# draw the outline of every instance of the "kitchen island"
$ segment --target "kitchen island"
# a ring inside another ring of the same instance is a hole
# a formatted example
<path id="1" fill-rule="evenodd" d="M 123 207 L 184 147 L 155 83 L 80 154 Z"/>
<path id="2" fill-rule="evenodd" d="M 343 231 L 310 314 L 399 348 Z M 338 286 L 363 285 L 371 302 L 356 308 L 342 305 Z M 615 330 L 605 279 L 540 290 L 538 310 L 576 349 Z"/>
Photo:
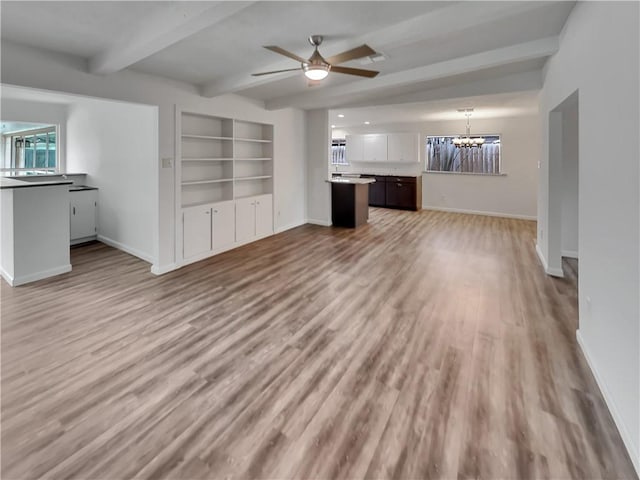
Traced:
<path id="1" fill-rule="evenodd" d="M 376 179 L 370 178 L 335 177 L 326 181 L 331 184 L 332 225 L 336 226 L 354 228 L 367 223 L 368 219 L 368 214 L 369 184 L 374 183 Z"/>
<path id="2" fill-rule="evenodd" d="M 0 254 L 0 274 L 10 285 L 16 286 L 71 271 L 69 244 L 70 227 L 69 218 L 69 185 L 74 183 L 70 180 L 29 182 L 10 178 L 0 178 L 1 221 Z"/>

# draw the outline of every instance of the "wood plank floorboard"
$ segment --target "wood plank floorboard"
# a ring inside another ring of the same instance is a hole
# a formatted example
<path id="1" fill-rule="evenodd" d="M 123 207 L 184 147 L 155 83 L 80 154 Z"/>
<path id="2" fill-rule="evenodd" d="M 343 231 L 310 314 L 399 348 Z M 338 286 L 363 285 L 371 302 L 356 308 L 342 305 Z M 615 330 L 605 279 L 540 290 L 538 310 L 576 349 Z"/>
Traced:
<path id="1" fill-rule="evenodd" d="M 545 276 L 534 251 L 535 222 L 430 211 L 415 212 L 371 208 L 370 224 L 355 230 L 304 225 L 156 278 L 146 263 L 98 242 L 72 249 L 73 272 L 17 288 L 1 283 L 1 473 L 3 479 L 64 478 L 101 479 L 468 479 L 635 479 L 635 473 L 607 408 L 574 337 L 577 326 L 577 263 L 565 280 Z"/>

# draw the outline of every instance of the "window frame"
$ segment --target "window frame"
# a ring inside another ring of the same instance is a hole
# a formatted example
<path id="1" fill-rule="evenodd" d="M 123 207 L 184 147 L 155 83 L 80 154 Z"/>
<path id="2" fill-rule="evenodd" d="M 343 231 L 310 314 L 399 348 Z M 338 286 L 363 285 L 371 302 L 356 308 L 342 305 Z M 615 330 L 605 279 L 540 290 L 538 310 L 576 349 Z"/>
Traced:
<path id="1" fill-rule="evenodd" d="M 346 138 L 332 138 L 330 148 L 330 166 L 348 166 L 350 165 L 347 159 L 346 154 Z M 342 150 L 342 157 L 343 161 L 339 162 L 333 161 L 336 157 L 335 150 L 334 152 L 334 147 L 342 147 L 341 152 Z"/>
<path id="2" fill-rule="evenodd" d="M 6 166 L 7 159 L 5 157 L 5 164 L 0 169 L 1 172 L 42 172 L 50 174 L 56 174 L 60 173 L 60 138 L 58 125 L 51 125 L 45 127 L 4 134 L 5 144 L 10 144 L 10 151 L 9 166 Z M 33 150 L 34 154 L 33 163 L 33 167 L 16 167 L 15 148 L 15 143 L 20 138 L 24 144 L 26 137 L 34 137 L 44 134 L 45 140 L 45 167 L 36 167 L 36 154 L 35 141 Z M 55 134 L 55 167 L 48 167 L 49 153 L 49 141 L 51 132 Z"/>
<path id="3" fill-rule="evenodd" d="M 429 162 L 428 147 L 428 141 L 432 138 L 449 138 L 451 139 L 462 136 L 460 134 L 434 135 L 425 135 L 423 147 L 424 157 L 423 166 L 423 174 L 441 174 L 464 175 L 487 176 L 506 176 L 502 152 L 502 133 L 493 133 L 491 134 L 474 134 L 470 135 L 471 138 L 478 137 L 488 138 L 489 137 L 497 137 L 499 144 L 498 171 L 496 172 L 477 172 L 461 171 L 439 170 L 432 170 L 428 169 Z M 472 149 L 477 147 L 461 147 Z"/>

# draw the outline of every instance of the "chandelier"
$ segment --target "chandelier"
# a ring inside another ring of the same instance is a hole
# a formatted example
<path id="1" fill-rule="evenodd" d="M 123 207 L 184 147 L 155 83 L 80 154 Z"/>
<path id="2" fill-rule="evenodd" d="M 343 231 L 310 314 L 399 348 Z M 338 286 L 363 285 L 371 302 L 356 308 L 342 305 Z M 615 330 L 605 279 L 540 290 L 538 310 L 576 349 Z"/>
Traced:
<path id="1" fill-rule="evenodd" d="M 455 147 L 459 148 L 464 147 L 468 148 L 475 147 L 480 147 L 485 141 L 485 139 L 481 137 L 471 137 L 470 132 L 470 117 L 474 109 L 472 108 L 466 108 L 464 109 L 458 109 L 459 112 L 463 112 L 466 117 L 466 136 L 458 136 L 453 138 L 453 143 Z"/>

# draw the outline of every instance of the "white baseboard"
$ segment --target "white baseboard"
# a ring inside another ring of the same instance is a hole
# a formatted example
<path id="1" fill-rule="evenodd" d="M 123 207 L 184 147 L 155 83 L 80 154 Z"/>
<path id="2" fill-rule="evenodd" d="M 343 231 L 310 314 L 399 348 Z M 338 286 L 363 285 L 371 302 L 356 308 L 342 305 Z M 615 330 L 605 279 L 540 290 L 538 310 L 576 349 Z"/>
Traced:
<path id="1" fill-rule="evenodd" d="M 564 249 L 561 253 L 562 257 L 577 259 L 579 258 L 578 253 L 577 251 L 565 250 Z"/>
<path id="2" fill-rule="evenodd" d="M 331 221 L 323 220 L 312 219 L 308 219 L 307 218 L 306 223 L 315 225 L 326 226 L 328 227 L 332 225 Z"/>
<path id="3" fill-rule="evenodd" d="M 171 263 L 173 264 L 163 265 L 165 266 L 152 265 L 150 270 L 152 274 L 157 275 L 162 275 L 170 272 L 177 269 L 178 267 L 176 263 Z"/>
<path id="4" fill-rule="evenodd" d="M 141 251 L 134 248 L 128 246 L 120 242 L 111 239 L 102 235 L 98 235 L 97 240 L 110 246 L 123 251 L 127 253 L 143 260 L 149 263 L 153 264 L 153 258 L 147 254 Z"/>
<path id="5" fill-rule="evenodd" d="M 303 222 L 296 222 L 285 226 L 279 227 L 275 230 L 275 233 L 281 233 L 288 230 L 298 227 L 305 224 L 304 220 Z"/>
<path id="6" fill-rule="evenodd" d="M 535 249 L 538 257 L 544 269 L 547 274 L 555 277 L 564 278 L 564 273 L 562 268 L 555 268 L 549 267 L 547 261 L 542 252 L 538 244 L 536 243 Z"/>
<path id="7" fill-rule="evenodd" d="M 33 282 L 61 274 L 70 272 L 72 268 L 71 264 L 67 264 L 55 268 L 21 276 L 11 277 L 4 269 L 0 269 L 0 273 L 10 286 L 17 286 Z"/>
<path id="8" fill-rule="evenodd" d="M 456 213 L 488 216 L 518 219 L 527 220 L 537 221 L 537 217 L 524 215 L 503 213 L 499 212 L 481 211 L 472 210 L 468 209 L 462 209 L 446 207 L 433 206 L 423 205 L 421 209 L 428 210 L 439 211 Z"/>
<path id="9" fill-rule="evenodd" d="M 640 449 L 634 443 L 628 430 L 623 422 L 615 403 L 607 387 L 603 377 L 600 375 L 593 358 L 587 345 L 579 329 L 576 333 L 577 341 L 590 368 L 607 406 L 611 414 L 636 471 L 640 478 Z"/>

